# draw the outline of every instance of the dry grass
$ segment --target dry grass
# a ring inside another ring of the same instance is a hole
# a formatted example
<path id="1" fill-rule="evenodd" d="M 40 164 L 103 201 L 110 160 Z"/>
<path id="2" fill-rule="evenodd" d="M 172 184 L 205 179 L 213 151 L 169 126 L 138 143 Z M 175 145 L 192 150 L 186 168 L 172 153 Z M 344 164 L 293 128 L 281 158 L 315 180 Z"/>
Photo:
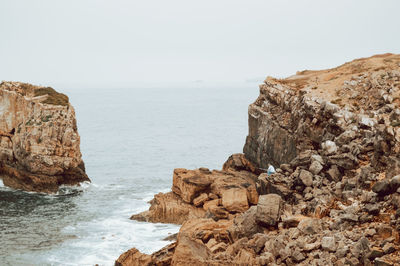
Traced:
<path id="1" fill-rule="evenodd" d="M 35 90 L 34 93 L 35 98 L 37 96 L 48 95 L 48 97 L 43 103 L 54 105 L 56 105 L 67 106 L 69 102 L 69 98 L 65 94 L 59 93 L 52 88 L 50 87 L 43 87 L 45 88 L 40 88 Z"/>

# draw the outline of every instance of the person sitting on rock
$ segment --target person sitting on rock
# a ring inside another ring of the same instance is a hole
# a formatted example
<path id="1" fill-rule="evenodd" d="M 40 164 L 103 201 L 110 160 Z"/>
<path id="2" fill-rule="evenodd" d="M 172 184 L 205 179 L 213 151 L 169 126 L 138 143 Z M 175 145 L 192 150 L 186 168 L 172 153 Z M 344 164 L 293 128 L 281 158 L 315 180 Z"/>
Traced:
<path id="1" fill-rule="evenodd" d="M 267 170 L 267 174 L 270 175 L 275 173 L 275 169 L 270 163 L 269 166 Z"/>

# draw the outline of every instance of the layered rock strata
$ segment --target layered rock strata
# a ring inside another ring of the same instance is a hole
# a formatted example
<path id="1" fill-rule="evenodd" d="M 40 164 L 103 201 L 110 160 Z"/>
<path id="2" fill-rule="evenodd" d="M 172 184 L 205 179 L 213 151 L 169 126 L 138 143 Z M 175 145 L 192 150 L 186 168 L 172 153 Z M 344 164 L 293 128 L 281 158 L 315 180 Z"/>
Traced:
<path id="1" fill-rule="evenodd" d="M 57 92 L 49 87 L 41 87 L 19 82 L 1 82 L 0 87 L 0 177 L 5 185 L 14 188 L 29 191 L 52 193 L 56 192 L 61 184 L 74 185 L 84 181 L 90 181 L 85 172 L 84 164 L 81 158 L 80 145 L 80 138 L 78 133 L 74 109 L 70 103 L 67 96 Z"/>
<path id="2" fill-rule="evenodd" d="M 280 80 L 269 77 L 260 87 L 260 96 L 249 108 L 249 132 L 244 149 L 244 155 L 234 155 L 224 165 L 235 175 L 256 177 L 255 182 L 257 200 L 251 201 L 250 192 L 246 191 L 248 206 L 237 202 L 234 208 L 228 209 L 229 204 L 223 204 L 223 192 L 218 193 L 217 204 L 229 213 L 224 216 L 212 215 L 208 208 L 205 214 L 197 213 L 197 218 L 186 216 L 175 243 L 162 250 L 151 255 L 145 255 L 137 251 L 123 254 L 116 262 L 122 265 L 140 265 L 135 262 L 146 256 L 147 261 L 143 265 L 367 265 L 400 265 L 400 57 L 389 53 L 368 58 L 355 60 L 333 69 L 318 71 L 302 71 L 291 77 Z M 196 202 L 203 202 L 202 194 L 213 193 L 213 176 L 227 173 L 216 171 L 204 173 L 200 170 L 179 170 L 185 174 L 174 174 L 173 194 L 194 208 Z M 269 164 L 276 166 L 276 174 L 260 173 Z M 230 186 L 241 187 L 242 182 L 232 178 Z M 231 197 L 237 201 L 242 198 L 231 190 Z M 207 207 L 213 200 L 207 199 L 202 205 Z M 131 259 L 130 263 L 124 263 L 123 256 Z"/>

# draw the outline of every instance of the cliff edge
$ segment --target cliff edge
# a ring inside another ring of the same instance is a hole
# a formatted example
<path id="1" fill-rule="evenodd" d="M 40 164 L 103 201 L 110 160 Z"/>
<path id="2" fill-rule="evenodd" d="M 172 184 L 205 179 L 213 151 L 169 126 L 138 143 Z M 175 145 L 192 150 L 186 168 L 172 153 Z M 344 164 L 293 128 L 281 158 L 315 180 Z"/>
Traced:
<path id="1" fill-rule="evenodd" d="M 1 82 L 0 87 L 0 177 L 5 185 L 17 189 L 40 192 L 53 193 L 57 191 L 60 185 L 75 185 L 85 181 L 90 181 L 85 172 L 84 164 L 81 158 L 80 145 L 80 139 L 77 129 L 75 112 L 66 95 L 57 92 L 49 87 L 41 87 L 19 82 Z"/>
<path id="2" fill-rule="evenodd" d="M 128 250 L 117 259 L 115 265 L 400 265 L 400 55 L 384 54 L 352 61 L 336 68 L 319 71 L 302 71 L 291 77 L 284 79 L 267 78 L 260 88 L 260 94 L 256 101 L 249 106 L 249 131 L 244 148 L 244 154 L 233 154 L 224 165 L 222 171 L 210 171 L 206 169 L 186 170 L 178 169 L 174 171 L 172 193 L 156 195 L 148 212 L 136 215 L 131 218 L 147 221 L 183 223 L 175 242 L 150 255 L 143 254 L 135 249 Z M 263 173 L 270 163 L 276 167 L 276 173 L 271 174 Z M 169 197 L 185 204 L 170 204 Z"/>

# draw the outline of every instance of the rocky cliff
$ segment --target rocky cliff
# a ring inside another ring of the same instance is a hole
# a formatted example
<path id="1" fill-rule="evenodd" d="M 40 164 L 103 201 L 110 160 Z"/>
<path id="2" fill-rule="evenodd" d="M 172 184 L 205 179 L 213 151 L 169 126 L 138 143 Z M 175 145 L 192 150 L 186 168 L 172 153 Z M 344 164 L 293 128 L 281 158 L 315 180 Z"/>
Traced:
<path id="1" fill-rule="evenodd" d="M 249 132 L 244 149 L 244 153 L 231 156 L 220 171 L 176 169 L 174 173 L 172 192 L 155 196 L 149 211 L 132 217 L 144 221 L 183 223 L 175 242 L 151 255 L 142 254 L 136 249 L 129 250 L 116 261 L 116 265 L 342 265 L 400 265 L 400 257 L 400 55 L 385 54 L 362 59 L 358 59 L 335 68 L 321 71 L 302 71 L 291 77 L 284 79 L 267 78 L 260 88 L 260 95 L 249 108 Z M 269 163 L 276 167 L 276 173 L 269 175 L 263 172 Z"/>
<path id="2" fill-rule="evenodd" d="M 0 87 L 0 177 L 6 186 L 29 191 L 45 192 L 52 193 L 57 191 L 61 184 L 74 185 L 84 181 L 90 181 L 85 173 L 84 164 L 81 158 L 80 147 L 80 138 L 78 134 L 74 109 L 70 103 L 67 96 L 57 92 L 49 87 L 40 87 L 18 82 L 1 82 Z"/>

